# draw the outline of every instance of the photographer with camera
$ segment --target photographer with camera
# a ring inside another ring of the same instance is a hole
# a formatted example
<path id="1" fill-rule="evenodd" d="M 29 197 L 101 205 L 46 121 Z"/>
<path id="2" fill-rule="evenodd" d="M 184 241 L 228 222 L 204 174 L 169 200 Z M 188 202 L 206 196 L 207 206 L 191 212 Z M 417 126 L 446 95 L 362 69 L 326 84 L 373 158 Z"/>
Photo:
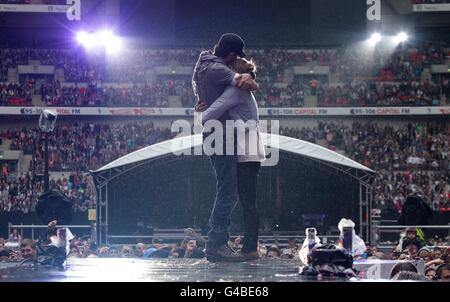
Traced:
<path id="1" fill-rule="evenodd" d="M 314 228 L 307 228 L 305 232 L 307 236 L 304 241 L 302 246 L 298 253 L 300 259 L 304 265 L 308 265 L 308 255 L 313 249 L 321 246 L 320 241 L 321 243 L 320 238 L 317 237 L 317 230 Z"/>
<path id="2" fill-rule="evenodd" d="M 353 257 L 356 258 L 366 257 L 367 248 L 364 242 L 356 233 L 354 229 L 356 224 L 350 219 L 342 218 L 338 225 L 338 228 L 340 232 L 340 237 L 338 247 L 346 250 L 350 252 Z"/>
<path id="3" fill-rule="evenodd" d="M 182 242 L 182 246 L 184 246 L 184 254 L 183 258 L 195 258 L 199 259 L 205 257 L 205 252 L 204 254 L 203 249 L 197 246 L 197 240 L 194 238 L 189 238 L 189 237 L 184 240 L 184 245 Z"/>
<path id="4" fill-rule="evenodd" d="M 60 267 L 63 265 L 70 251 L 70 245 L 69 243 L 74 237 L 68 228 L 63 228 L 57 229 L 57 220 L 53 220 L 48 223 L 45 236 L 45 240 L 38 242 L 36 250 L 37 250 L 38 260 L 40 264 L 45 265 L 50 265 Z"/>
<path id="5" fill-rule="evenodd" d="M 348 250 L 336 247 L 335 245 L 322 245 L 324 246 L 319 246 L 313 249 L 308 255 L 307 265 L 300 268 L 300 275 L 304 276 L 315 277 L 318 281 L 328 277 L 337 278 L 348 278 L 357 277 L 356 272 L 353 268 L 353 258 L 351 254 Z"/>

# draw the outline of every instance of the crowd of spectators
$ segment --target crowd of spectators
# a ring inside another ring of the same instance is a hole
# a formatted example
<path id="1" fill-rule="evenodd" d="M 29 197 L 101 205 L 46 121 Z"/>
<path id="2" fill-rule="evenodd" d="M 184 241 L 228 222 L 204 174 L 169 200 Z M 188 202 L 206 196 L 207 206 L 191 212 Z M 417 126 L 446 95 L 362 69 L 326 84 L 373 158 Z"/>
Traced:
<path id="1" fill-rule="evenodd" d="M 28 213 L 35 210 L 35 206 L 37 202 L 37 198 L 38 196 L 34 189 L 38 189 L 34 185 L 31 176 L 28 174 L 22 175 L 19 177 L 15 177 L 14 174 L 9 174 L 8 177 L 1 176 L 0 181 L 0 212 L 19 212 Z"/>
<path id="2" fill-rule="evenodd" d="M 257 79 L 260 84 L 260 90 L 254 93 L 260 106 L 303 106 L 305 95 L 317 93 L 319 106 L 428 106 L 442 103 L 441 96 L 446 95 L 447 103 L 450 96 L 448 80 L 444 79 L 439 83 L 431 83 L 422 79 L 422 71 L 434 64 L 444 64 L 447 56 L 445 45 L 433 44 L 399 46 L 393 53 L 376 48 L 370 56 L 363 47 L 344 47 L 333 49 L 247 49 L 248 56 L 257 63 Z M 169 95 L 181 96 L 182 105 L 189 106 L 194 103 L 194 97 L 189 80 L 179 78 L 175 71 L 173 76 L 155 79 L 147 75 L 146 71 L 158 66 L 194 66 L 200 49 L 191 48 L 183 49 L 126 49 L 118 57 L 105 57 L 100 54 L 87 54 L 79 49 L 14 49 L 2 48 L 0 52 L 0 81 L 7 81 L 8 68 L 28 63 L 32 60 L 37 60 L 44 65 L 53 65 L 64 70 L 65 81 L 74 85 L 68 88 L 61 88 L 61 84 L 50 79 L 41 90 L 45 104 L 63 106 L 118 106 L 156 106 L 168 106 L 167 99 Z M 317 79 L 312 74 L 295 77 L 293 81 L 285 78 L 286 70 L 294 66 L 311 66 L 322 65 L 330 66 L 332 77 L 338 79 L 337 85 L 329 85 L 329 79 Z M 126 83 L 131 86 L 125 91 L 115 86 L 105 86 L 101 83 Z M 81 89 L 80 83 L 89 87 Z M 4 100 L 0 105 L 8 105 Z"/>
<path id="3" fill-rule="evenodd" d="M 394 280 L 401 280 L 410 279 L 426 281 L 432 281 L 437 280 L 446 281 L 450 280 L 450 249 L 448 245 L 449 238 L 437 240 L 427 240 L 421 236 L 416 228 L 407 228 L 400 236 L 397 246 L 390 252 L 382 252 L 374 246 L 367 245 L 363 254 L 353 257 L 356 259 L 403 260 L 392 267 L 388 278 Z M 205 238 L 196 232 L 184 238 L 180 243 L 165 243 L 163 239 L 156 239 L 150 244 L 145 244 L 139 241 L 134 245 L 111 246 L 107 245 L 96 246 L 87 235 L 82 237 L 76 236 L 70 240 L 70 251 L 67 256 L 68 260 L 75 258 L 116 258 L 157 259 L 165 258 L 178 259 L 204 259 L 206 243 Z M 39 253 L 36 246 L 46 243 L 41 239 L 36 241 L 29 239 L 22 239 L 17 230 L 13 230 L 8 239 L 0 238 L 0 262 L 17 262 L 29 259 L 39 259 Z M 259 240 L 257 251 L 260 259 L 294 259 L 301 263 L 301 252 L 302 246 L 297 244 L 297 237 L 290 237 L 287 245 L 283 246 L 274 243 L 270 244 Z M 230 239 L 229 244 L 234 250 L 239 251 L 242 247 L 242 237 L 238 236 Z M 421 275 L 417 267 L 408 261 L 424 261 L 425 269 Z M 359 272 L 355 271 L 355 276 L 365 278 L 364 270 Z M 330 247 L 335 246 L 340 248 L 340 242 L 330 243 L 326 246 Z"/>
<path id="4" fill-rule="evenodd" d="M 101 87 L 96 85 L 80 86 L 76 85 L 68 87 L 61 87 L 60 83 L 56 81 L 48 81 L 41 86 L 42 100 L 47 106 L 73 106 L 78 107 L 83 106 L 105 107 L 103 106 L 114 107 L 169 107 L 169 96 L 180 96 L 181 102 L 187 106 L 192 106 L 194 98 L 190 82 L 188 79 L 161 79 L 151 84 L 144 84 L 140 85 L 134 84 L 130 87 L 126 87 L 118 88 L 105 85 Z"/>
<path id="5" fill-rule="evenodd" d="M 105 61 L 106 68 L 103 81 L 108 82 L 142 83 L 146 81 L 146 76 L 145 71 L 159 66 L 193 66 L 198 58 L 198 56 L 200 49 L 173 49 L 169 50 L 147 49 L 136 49 L 123 51 L 119 57 L 108 58 L 106 62 Z"/>
<path id="6" fill-rule="evenodd" d="M 284 107 L 288 106 L 297 107 L 304 107 L 304 100 L 306 92 L 310 91 L 308 86 L 303 85 L 301 81 L 295 80 L 289 85 L 281 86 L 275 86 L 271 79 L 266 77 L 267 78 L 257 79 L 260 85 L 260 89 L 254 92 L 255 97 L 260 107 Z"/>
<path id="7" fill-rule="evenodd" d="M 92 186 L 83 172 L 96 169 L 124 155 L 141 148 L 173 137 L 169 128 L 162 129 L 153 126 L 153 123 L 129 123 L 121 125 L 101 124 L 88 123 L 80 124 L 59 124 L 50 138 L 49 147 L 49 171 L 67 171 L 76 173 L 55 180 L 51 179 L 50 186 L 61 191 L 73 201 L 75 211 L 84 211 L 95 206 L 95 194 Z M 27 213 L 35 210 L 37 198 L 43 191 L 43 181 L 32 177 L 33 174 L 42 174 L 44 169 L 43 162 L 44 155 L 40 132 L 38 128 L 1 131 L 0 136 L 11 140 L 10 149 L 15 150 L 20 150 L 27 154 L 33 155 L 29 173 L 17 177 L 12 173 L 6 172 L 2 174 L 0 185 L 0 212 L 10 212 L 19 211 Z"/>
<path id="8" fill-rule="evenodd" d="M 342 47 L 336 50 L 335 55 L 335 60 L 332 61 L 332 71 L 338 75 L 341 81 L 347 83 L 353 80 L 360 80 L 373 79 L 390 82 L 397 81 L 420 81 L 423 69 L 428 68 L 434 64 L 445 64 L 445 60 L 447 56 L 446 49 L 444 44 L 420 44 L 412 46 L 408 45 L 400 45 L 393 51 L 382 46 L 377 47 L 369 55 L 366 48 L 360 46 L 352 47 Z"/>
<path id="9" fill-rule="evenodd" d="M 450 128 L 444 123 L 432 123 L 428 124 L 420 123 L 406 125 L 396 128 L 390 125 L 381 125 L 370 122 L 363 123 L 355 122 L 350 125 L 327 122 L 318 122 L 317 127 L 309 128 L 296 128 L 280 127 L 280 134 L 301 139 L 315 143 L 319 140 L 325 140 L 328 148 L 334 150 L 342 150 L 353 159 L 373 169 L 402 170 L 415 168 L 429 170 L 448 169 L 448 153 Z"/>
<path id="10" fill-rule="evenodd" d="M 377 174 L 373 187 L 373 195 L 374 205 L 380 208 L 389 208 L 400 214 L 406 199 L 411 193 L 416 192 L 424 197 L 434 212 L 441 212 L 450 211 L 450 175 L 448 171 L 437 172 L 435 171 L 412 171 L 396 172 L 380 170 Z"/>
<path id="11" fill-rule="evenodd" d="M 34 90 L 34 84 L 31 80 L 21 84 L 14 84 L 12 83 L 8 84 L 0 82 L 0 106 L 28 106 L 32 105 L 32 97 Z"/>
<path id="12" fill-rule="evenodd" d="M 350 126 L 319 122 L 317 127 L 312 128 L 280 128 L 280 134 L 297 138 L 318 144 L 320 139 L 325 142 L 327 147 L 333 150 L 343 150 L 345 154 L 354 160 L 363 164 L 376 171 L 377 175 L 374 185 L 374 205 L 382 208 L 391 207 L 400 212 L 407 196 L 413 192 L 420 192 L 435 211 L 448 211 L 450 207 L 450 183 L 449 142 L 450 128 L 445 124 L 431 124 L 427 125 L 419 124 L 411 124 L 395 129 L 391 126 L 356 122 Z"/>
<path id="13" fill-rule="evenodd" d="M 25 173 L 17 177 L 11 173 L 7 176 L 0 176 L 0 212 L 20 212 L 27 213 L 34 212 L 39 197 L 44 191 L 44 180 L 33 177 L 31 172 Z M 72 203 L 74 212 L 84 212 L 91 208 L 95 208 L 96 204 L 96 196 L 91 177 L 81 173 L 72 173 L 69 175 L 56 178 L 50 176 L 50 189 L 55 189 L 60 191 L 66 195 Z"/>
<path id="14" fill-rule="evenodd" d="M 155 127 L 152 122 L 131 122 L 125 124 L 91 123 L 77 124 L 58 124 L 49 139 L 49 167 L 50 171 L 76 171 L 85 172 L 89 170 L 94 170 L 124 155 L 141 148 L 168 139 L 173 138 L 169 128 L 163 128 Z M 12 140 L 10 148 L 13 150 L 22 150 L 26 154 L 33 154 L 32 166 L 35 171 L 43 171 L 43 146 L 39 129 L 35 128 L 6 130 L 0 133 L 2 137 Z"/>
<path id="15" fill-rule="evenodd" d="M 26 65 L 30 64 L 30 61 L 39 61 L 41 65 L 53 65 L 57 68 L 63 69 L 66 82 L 81 83 L 79 82 L 90 83 L 98 81 L 102 79 L 101 72 L 103 70 L 98 60 L 88 57 L 84 52 L 77 49 L 30 49 L 0 48 L 0 65 L 7 71 L 8 68 L 14 68 L 20 65 Z"/>
<path id="16" fill-rule="evenodd" d="M 354 81 L 348 84 L 342 86 L 332 87 L 326 87 L 322 86 L 318 88 L 318 105 L 321 107 L 344 107 L 351 106 L 355 107 L 370 106 L 437 106 L 441 104 L 441 89 L 448 89 L 448 81 L 442 86 L 433 84 L 427 81 L 423 83 L 415 82 L 408 82 L 387 84 L 370 80 L 358 82 Z"/>
<path id="17" fill-rule="evenodd" d="M 382 208 L 391 207 L 401 212 L 401 206 L 410 192 L 421 192 L 435 211 L 446 210 L 450 207 L 449 162 L 448 156 L 450 128 L 445 123 L 409 124 L 395 128 L 390 125 L 385 125 L 369 122 L 364 123 L 356 122 L 350 125 L 325 122 L 318 122 L 317 127 L 307 128 L 280 128 L 280 134 L 315 143 L 320 143 L 332 150 L 341 151 L 354 160 L 378 172 L 374 185 L 374 204 Z M 124 124 L 79 123 L 69 124 L 58 124 L 50 140 L 49 147 L 49 163 L 50 171 L 73 171 L 84 172 L 97 169 L 113 160 L 138 149 L 174 137 L 168 128 L 161 129 L 148 122 L 132 122 Z M 0 132 L 0 136 L 11 140 L 11 150 L 24 150 L 24 154 L 33 154 L 32 169 L 39 173 L 43 171 L 43 152 L 41 138 L 38 128 L 11 129 Z"/>

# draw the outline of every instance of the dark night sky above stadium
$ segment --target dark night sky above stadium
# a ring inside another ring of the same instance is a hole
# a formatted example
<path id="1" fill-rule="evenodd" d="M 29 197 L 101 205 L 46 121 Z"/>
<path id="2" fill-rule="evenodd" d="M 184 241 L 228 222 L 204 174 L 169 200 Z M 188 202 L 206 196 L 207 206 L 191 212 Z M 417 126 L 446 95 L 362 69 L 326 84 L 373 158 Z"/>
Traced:
<path id="1" fill-rule="evenodd" d="M 119 23 L 115 32 L 138 46 L 212 46 L 224 32 L 234 32 L 240 34 L 249 46 L 333 46 L 367 39 L 366 1 L 360 0 L 232 0 L 223 1 L 202 0 L 120 0 L 120 19 L 105 19 L 106 23 Z M 9 26 L 0 29 L 0 40 L 22 40 L 27 41 L 35 39 L 58 48 L 73 41 L 73 33 L 82 30 L 97 30 L 98 24 L 103 22 L 98 16 L 103 6 L 92 4 L 82 17 L 82 22 L 70 22 L 63 16 L 37 16 L 32 23 L 28 15 L 24 26 L 13 16 L 4 16 L 3 24 Z M 35 27 L 34 22 L 40 25 Z"/>
<path id="2" fill-rule="evenodd" d="M 358 40 L 358 33 L 365 33 L 365 1 L 357 0 L 342 0 L 338 1 L 320 0 L 231 0 L 225 1 L 191 0 L 173 0 L 167 1 L 145 0 L 121 1 L 121 31 L 123 35 L 145 38 L 149 42 L 185 45 L 190 44 L 208 45 L 212 43 L 224 32 L 235 32 L 241 34 L 246 40 L 248 44 L 283 45 L 299 44 L 310 45 L 332 45 L 344 41 Z"/>

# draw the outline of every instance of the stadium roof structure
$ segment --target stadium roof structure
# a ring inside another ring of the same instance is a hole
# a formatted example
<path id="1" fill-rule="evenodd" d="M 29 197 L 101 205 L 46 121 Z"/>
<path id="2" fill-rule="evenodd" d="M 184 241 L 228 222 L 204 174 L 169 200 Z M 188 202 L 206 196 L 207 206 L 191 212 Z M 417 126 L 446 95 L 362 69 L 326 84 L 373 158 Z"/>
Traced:
<path id="1" fill-rule="evenodd" d="M 274 134 L 262 133 L 263 143 L 266 148 L 274 148 L 316 161 L 345 173 L 354 178 L 368 185 L 376 172 L 367 167 L 338 153 L 318 145 L 301 140 L 289 137 Z M 130 171 L 139 166 L 145 165 L 154 160 L 169 156 L 182 156 L 183 153 L 189 155 L 188 151 L 202 146 L 202 134 L 179 137 L 152 145 L 141 149 L 126 155 L 96 170 L 91 172 L 99 185 L 122 174 Z"/>

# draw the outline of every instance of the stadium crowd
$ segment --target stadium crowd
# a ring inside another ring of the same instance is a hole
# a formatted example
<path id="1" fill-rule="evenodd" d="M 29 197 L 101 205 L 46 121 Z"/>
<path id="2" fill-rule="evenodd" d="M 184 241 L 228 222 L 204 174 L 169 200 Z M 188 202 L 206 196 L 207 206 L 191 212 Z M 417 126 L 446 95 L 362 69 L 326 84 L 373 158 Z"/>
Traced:
<path id="1" fill-rule="evenodd" d="M 369 57 L 361 48 L 345 47 L 334 49 L 248 49 L 248 55 L 257 63 L 257 76 L 261 88 L 255 94 L 260 106 L 303 106 L 305 95 L 318 95 L 318 106 L 429 106 L 443 104 L 450 100 L 448 79 L 443 79 L 436 84 L 422 78 L 422 72 L 433 64 L 444 64 L 447 56 L 445 45 L 433 44 L 399 46 L 394 53 L 384 53 L 377 49 Z M 159 106 L 168 107 L 168 96 L 181 96 L 183 106 L 191 106 L 194 102 L 189 76 L 178 75 L 175 68 L 172 75 L 159 76 L 155 79 L 147 75 L 147 70 L 160 66 L 167 66 L 171 68 L 178 66 L 194 66 L 200 49 L 127 49 L 118 57 L 106 59 L 94 54 L 89 55 L 75 48 L 62 50 L 52 49 L 28 49 L 0 48 L 0 83 L 7 87 L 8 70 L 37 60 L 43 65 L 53 65 L 58 69 L 64 70 L 65 85 L 61 85 L 56 78 L 44 81 L 40 92 L 45 103 L 50 106 Z M 312 74 L 295 76 L 293 80 L 286 79 L 286 71 L 295 66 L 318 66 L 330 66 L 332 76 L 337 79 L 332 84 L 329 79 Z M 28 89 L 8 89 L 1 94 L 0 105 L 31 105 L 27 96 Z M 127 83 L 130 87 L 126 89 L 119 88 L 115 85 L 103 83 Z M 20 103 L 17 98 L 24 100 Z"/>
<path id="2" fill-rule="evenodd" d="M 370 106 L 439 106 L 441 103 L 441 89 L 445 89 L 445 93 L 448 93 L 448 81 L 442 87 L 426 81 L 422 83 L 405 82 L 398 84 L 392 84 L 378 83 L 371 80 L 358 82 L 354 81 L 349 84 L 341 86 L 325 88 L 319 86 L 318 93 L 318 104 L 322 107 L 344 107 L 351 106 L 355 107 Z"/>
<path id="3" fill-rule="evenodd" d="M 21 212 L 25 213 L 34 212 L 39 197 L 44 191 L 44 180 L 33 178 L 31 173 L 25 173 L 17 177 L 13 174 L 0 176 L 0 212 Z M 90 208 L 95 208 L 96 204 L 96 196 L 91 177 L 80 173 L 70 173 L 70 175 L 58 178 L 50 177 L 50 188 L 58 190 L 64 193 L 72 203 L 74 212 L 85 212 Z"/>
<path id="4" fill-rule="evenodd" d="M 169 96 L 180 96 L 184 106 L 193 106 L 194 96 L 190 85 L 190 80 L 182 79 L 161 79 L 152 84 L 145 84 L 139 85 L 135 84 L 131 87 L 126 87 L 118 88 L 111 86 L 100 87 L 93 85 L 84 86 L 80 87 L 77 85 L 66 87 L 61 87 L 60 82 L 55 82 L 47 81 L 41 88 L 42 101 L 48 106 L 64 106 L 77 107 L 84 106 L 103 107 L 107 106 L 114 107 L 168 107 Z"/>
<path id="5" fill-rule="evenodd" d="M 361 50 L 349 48 L 288 51 L 284 49 L 248 50 L 248 54 L 258 64 L 257 79 L 261 87 L 254 95 L 261 107 L 303 106 L 308 95 L 317 96 L 319 106 L 432 106 L 442 104 L 450 99 L 450 88 L 447 80 L 437 83 L 422 79 L 422 72 L 433 64 L 443 64 L 447 56 L 444 46 L 428 44 L 411 49 L 402 47 L 388 55 L 375 51 L 369 60 L 361 60 L 368 57 Z M 167 107 L 171 96 L 179 97 L 183 106 L 191 107 L 194 102 L 190 78 L 178 75 L 158 77 L 149 82 L 146 70 L 159 66 L 193 66 L 198 56 L 199 49 L 168 50 L 129 50 L 124 52 L 119 59 L 97 60 L 75 50 L 57 50 L 0 48 L 0 105 L 31 105 L 33 95 L 39 94 L 46 106 L 106 106 Z M 280 134 L 316 143 L 324 143 L 330 149 L 343 152 L 351 158 L 377 171 L 373 187 L 374 207 L 391 208 L 400 213 L 407 196 L 412 192 L 421 193 L 434 211 L 450 211 L 450 167 L 448 155 L 450 128 L 445 124 L 411 124 L 397 128 L 387 125 L 355 122 L 351 125 L 319 122 L 315 128 L 280 128 Z M 150 123 L 131 122 L 122 124 L 108 123 L 58 123 L 50 139 L 49 166 L 51 171 L 69 173 L 51 180 L 50 186 L 63 192 L 73 203 L 73 210 L 83 212 L 96 206 L 96 198 L 91 178 L 84 174 L 128 153 L 174 136 L 168 128 L 161 129 Z M 32 156 L 31 172 L 16 176 L 3 168 L 0 179 L 0 212 L 33 212 L 39 195 L 43 190 L 43 180 L 35 175 L 43 171 L 43 147 L 38 127 L 1 130 L 0 137 L 11 140 L 11 148 Z M 155 243 L 150 245 L 139 242 L 134 246 L 97 246 L 85 238 L 76 238 L 71 242 L 69 258 L 115 257 L 134 258 L 203 258 L 205 245 L 202 238 L 194 234 L 178 244 Z M 370 246 L 362 257 L 373 259 L 423 259 L 426 263 L 426 277 L 432 279 L 447 279 L 450 250 L 436 246 L 448 246 L 448 238 L 419 238 L 416 232 L 405 230 L 396 249 L 385 254 Z M 7 84 L 8 69 L 38 59 L 42 65 L 52 65 L 64 71 L 65 84 L 51 78 L 36 80 L 28 78 L 21 84 Z M 318 66 L 330 66 L 332 75 L 338 80 L 337 85 L 329 85 L 327 80 L 313 75 L 293 77 L 292 81 L 286 82 L 286 70 L 294 66 Z M 299 247 L 293 237 L 286 248 L 260 241 L 258 247 L 259 257 L 276 258 L 298 258 Z M 1 259 L 9 262 L 29 257 L 20 250 L 13 252 L 4 247 L 5 240 L 0 238 Z M 35 249 L 35 241 L 13 237 L 24 245 Z M 241 237 L 237 237 L 230 245 L 239 250 Z M 121 83 L 126 85 L 116 85 L 108 83 Z"/>
<path id="6" fill-rule="evenodd" d="M 155 127 L 152 122 L 130 122 L 125 124 L 89 123 L 80 124 L 76 123 L 72 124 L 58 124 L 49 141 L 49 167 L 50 171 L 80 171 L 85 172 L 91 169 L 96 169 L 109 162 L 124 155 L 141 148 L 168 139 L 173 138 L 169 128 L 160 129 L 159 127 Z M 27 128 L 29 129 L 9 130 L 2 132 L 1 136 L 12 140 L 10 148 L 13 150 L 22 150 L 26 154 L 33 154 L 33 162 L 32 166 L 35 171 L 43 171 L 43 151 L 40 133 L 38 128 Z"/>
<path id="7" fill-rule="evenodd" d="M 32 98 L 34 87 L 33 81 L 28 81 L 23 84 L 12 84 L 0 83 L 0 106 L 14 105 L 19 106 L 28 106 L 32 105 Z"/>
<path id="8" fill-rule="evenodd" d="M 440 123 L 420 124 L 410 124 L 397 128 L 370 122 L 365 123 L 355 122 L 351 125 L 338 124 L 327 122 L 318 122 L 317 127 L 309 128 L 280 128 L 280 134 L 315 143 L 321 143 L 332 150 L 341 150 L 349 157 L 377 171 L 377 175 L 374 185 L 374 200 L 376 205 L 382 208 L 392 207 L 399 211 L 407 195 L 413 192 L 421 192 L 435 211 L 444 211 L 450 209 L 450 166 L 448 157 L 450 128 L 445 124 Z M 59 171 L 83 173 L 89 170 L 94 170 L 124 155 L 141 148 L 174 137 L 168 128 L 161 129 L 148 122 L 131 122 L 123 124 L 113 124 L 91 123 L 58 124 L 50 140 L 49 147 L 49 171 Z M 31 169 L 36 173 L 43 173 L 43 148 L 38 128 L 6 129 L 0 132 L 0 137 L 11 140 L 10 149 L 21 150 L 26 154 L 33 155 Z M 27 200 L 26 190 L 22 190 L 20 202 Z M 25 177 L 24 184 L 28 183 Z"/>
<path id="9" fill-rule="evenodd" d="M 354 160 L 363 164 L 377 172 L 374 188 L 374 205 L 382 208 L 391 207 L 401 213 L 402 206 L 407 196 L 413 192 L 420 192 L 435 211 L 448 211 L 450 207 L 450 180 L 449 143 L 450 127 L 445 124 L 410 124 L 396 129 L 388 125 L 379 125 L 371 122 L 365 123 L 354 122 L 351 126 L 319 122 L 317 127 L 312 128 L 280 128 L 280 134 L 305 140 L 316 144 L 321 140 L 325 141 L 327 147 L 333 150 L 343 150 L 345 154 Z"/>
<path id="10" fill-rule="evenodd" d="M 74 211 L 84 211 L 88 208 L 95 208 L 95 195 L 92 184 L 84 174 L 91 169 L 95 169 L 117 158 L 148 145 L 172 138 L 172 134 L 168 128 L 162 129 L 155 127 L 151 123 L 128 123 L 123 125 L 105 124 L 97 124 L 91 123 L 58 125 L 49 141 L 49 171 L 72 172 L 69 176 L 51 180 L 50 187 L 59 189 L 74 202 Z M 26 154 L 33 155 L 29 173 L 18 176 L 8 172 L 8 169 L 3 169 L 0 186 L 0 212 L 20 211 L 27 212 L 33 211 L 39 194 L 43 192 L 43 181 L 37 181 L 31 175 L 43 174 L 43 151 L 41 138 L 38 128 L 2 131 L 0 137 L 11 139 L 10 149 L 22 151 Z"/>
<path id="11" fill-rule="evenodd" d="M 400 262 L 392 267 L 389 279 L 398 280 L 402 278 L 397 274 L 408 272 L 415 275 L 416 280 L 430 281 L 435 280 L 450 281 L 450 249 L 448 245 L 449 238 L 440 241 L 432 240 L 427 240 L 421 236 L 421 231 L 414 228 L 407 228 L 401 233 L 397 246 L 390 252 L 379 251 L 375 246 L 365 245 L 363 253 L 353 256 L 354 259 L 408 260 L 423 261 L 425 266 L 424 272 L 420 276 L 418 268 L 410 262 Z M 132 258 L 157 259 L 165 258 L 204 259 L 206 243 L 205 238 L 191 229 L 187 229 L 184 233 L 188 233 L 180 243 L 165 243 L 163 239 L 155 239 L 152 244 L 145 244 L 139 241 L 134 245 L 104 245 L 98 246 L 92 242 L 88 236 L 81 237 L 77 236 L 70 240 L 70 251 L 66 257 L 70 259 L 77 258 Z M 51 241 L 52 233 L 47 230 L 46 234 L 37 240 L 22 239 L 19 233 L 14 229 L 8 239 L 0 238 L 0 262 L 20 263 L 29 259 L 35 259 L 39 261 L 38 247 L 47 246 Z M 257 250 L 260 258 L 275 259 L 296 259 L 300 265 L 303 261 L 301 255 L 306 246 L 297 244 L 298 240 L 295 236 L 288 239 L 288 244 L 283 246 L 259 240 Z M 242 237 L 238 236 L 230 239 L 229 246 L 238 251 L 242 248 Z M 342 241 L 327 244 L 327 248 L 341 248 Z M 355 275 L 364 278 L 364 271 L 355 271 Z M 318 249 L 322 244 L 316 244 L 312 249 Z"/>

